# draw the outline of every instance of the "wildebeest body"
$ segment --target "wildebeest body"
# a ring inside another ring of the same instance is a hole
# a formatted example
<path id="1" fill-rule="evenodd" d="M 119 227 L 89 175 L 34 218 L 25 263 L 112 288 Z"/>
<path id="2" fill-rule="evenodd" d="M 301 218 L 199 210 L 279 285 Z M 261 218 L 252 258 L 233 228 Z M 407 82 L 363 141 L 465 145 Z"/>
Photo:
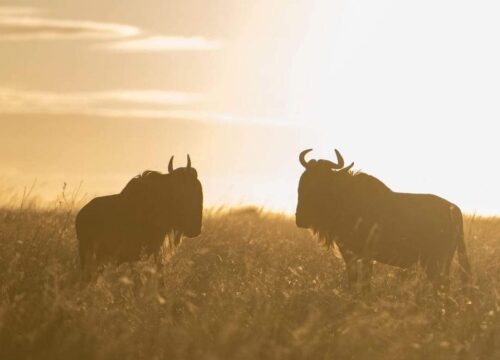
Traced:
<path id="1" fill-rule="evenodd" d="M 94 260 L 98 263 L 113 261 L 118 263 L 138 260 L 142 254 L 149 255 L 157 255 L 167 235 L 173 235 L 172 244 L 177 245 L 183 235 L 190 237 L 198 236 L 201 231 L 203 203 L 202 188 L 195 169 L 190 167 L 190 161 L 188 156 L 188 167 L 173 170 L 171 158 L 168 175 L 157 172 L 147 171 L 131 180 L 119 194 L 99 197 L 92 200 L 81 209 L 76 218 L 76 230 L 79 243 L 79 249 L 81 264 L 84 269 L 90 265 Z"/>
<path id="2" fill-rule="evenodd" d="M 305 162 L 301 153 L 301 162 L 306 168 L 299 183 L 299 196 L 296 215 L 297 226 L 312 229 L 329 246 L 337 244 L 346 263 L 349 279 L 353 281 L 362 277 L 365 281 L 370 277 L 372 260 L 387 264 L 404 268 L 420 263 L 432 281 L 437 282 L 447 277 L 453 256 L 457 248 L 464 280 L 468 279 L 470 268 L 465 251 L 462 213 L 457 206 L 435 195 L 399 193 L 392 191 L 379 180 L 365 173 L 352 173 L 349 167 L 343 170 L 343 160 L 338 153 L 340 166 L 326 160 Z M 359 262 L 365 269 L 359 273 Z"/>

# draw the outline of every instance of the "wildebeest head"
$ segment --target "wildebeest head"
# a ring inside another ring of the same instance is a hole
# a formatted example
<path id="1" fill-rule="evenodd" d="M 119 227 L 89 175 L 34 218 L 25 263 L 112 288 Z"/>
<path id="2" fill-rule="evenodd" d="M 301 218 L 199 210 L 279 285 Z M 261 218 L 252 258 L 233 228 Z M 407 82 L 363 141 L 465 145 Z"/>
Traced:
<path id="1" fill-rule="evenodd" d="M 167 178 L 170 184 L 171 195 L 169 193 L 174 209 L 174 218 L 179 227 L 179 229 L 185 236 L 192 237 L 198 236 L 201 232 L 202 221 L 203 199 L 202 187 L 198 177 L 196 169 L 191 166 L 191 160 L 188 154 L 186 167 L 174 169 L 173 164 L 173 155 L 169 161 Z"/>
<path id="2" fill-rule="evenodd" d="M 301 176 L 299 183 L 298 194 L 298 200 L 296 214 L 296 223 L 298 227 L 318 229 L 323 228 L 329 224 L 335 209 L 340 209 L 343 198 L 343 194 L 349 180 L 349 170 L 353 167 L 354 163 L 344 168 L 344 159 L 338 150 L 335 150 L 337 158 L 337 163 L 324 159 L 306 161 L 305 157 L 312 149 L 301 151 L 299 158 L 300 163 L 304 166 L 305 170 Z"/>
<path id="3" fill-rule="evenodd" d="M 196 169 L 191 166 L 191 161 L 188 154 L 186 166 L 174 169 L 172 155 L 168 167 L 168 174 L 163 174 L 153 171 L 147 171 L 131 180 L 123 190 L 122 193 L 133 208 L 140 212 L 139 216 L 147 219 L 147 223 L 167 231 L 177 231 L 188 237 L 194 237 L 201 234 L 203 201 L 202 187 L 197 175 Z"/>

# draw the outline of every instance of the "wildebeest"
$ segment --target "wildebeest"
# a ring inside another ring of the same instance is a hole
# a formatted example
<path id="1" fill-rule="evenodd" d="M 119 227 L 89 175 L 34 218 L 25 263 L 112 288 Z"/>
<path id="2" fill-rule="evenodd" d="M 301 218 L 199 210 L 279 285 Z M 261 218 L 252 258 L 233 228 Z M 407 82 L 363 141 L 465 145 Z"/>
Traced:
<path id="1" fill-rule="evenodd" d="M 325 159 L 305 161 L 305 156 L 313 149 L 308 149 L 300 153 L 299 160 L 305 169 L 300 179 L 298 190 L 298 201 L 296 213 L 296 223 L 298 227 L 311 229 L 328 246 L 337 245 L 345 262 L 349 284 L 360 283 L 364 291 L 368 289 L 374 260 L 382 263 L 404 268 L 420 263 L 430 280 L 436 285 L 443 285 L 447 283 L 452 258 L 457 250 L 463 282 L 468 283 L 470 275 L 470 269 L 464 239 L 462 211 L 455 205 L 437 196 L 429 194 L 415 194 L 394 192 L 379 180 L 365 173 L 351 171 L 354 163 L 344 168 L 344 161 L 340 153 L 336 149 L 337 163 Z"/>
<path id="2" fill-rule="evenodd" d="M 130 180 L 121 193 L 107 196 L 97 197 L 92 200 L 81 209 L 76 218 L 76 227 L 81 265 L 84 270 L 91 264 L 113 261 L 119 263 L 138 260 L 142 251 L 147 255 L 153 254 L 157 256 L 166 236 L 170 233 L 173 237 L 174 246 L 178 244 L 182 236 L 195 237 L 201 234 L 203 201 L 202 186 L 198 178 L 196 169 L 191 166 L 191 161 L 188 154 L 186 167 L 173 169 L 173 155 L 168 166 L 168 173 L 164 174 L 154 171 L 146 171 Z"/>

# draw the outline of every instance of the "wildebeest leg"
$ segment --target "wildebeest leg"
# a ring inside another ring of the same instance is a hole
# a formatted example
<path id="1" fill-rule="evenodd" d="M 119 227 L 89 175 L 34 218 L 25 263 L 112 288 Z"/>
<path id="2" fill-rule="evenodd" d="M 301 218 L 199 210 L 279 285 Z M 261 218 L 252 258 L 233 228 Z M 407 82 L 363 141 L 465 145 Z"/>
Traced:
<path id="1" fill-rule="evenodd" d="M 164 244 L 162 244 L 154 253 L 154 259 L 157 269 L 159 269 L 163 263 L 164 255 Z"/>
<path id="2" fill-rule="evenodd" d="M 90 280 L 92 275 L 95 270 L 95 264 L 94 260 L 95 254 L 94 250 L 92 246 L 92 242 L 84 237 L 82 235 L 79 239 L 79 251 L 81 271 L 83 280 Z"/>
<path id="3" fill-rule="evenodd" d="M 361 289 L 363 293 L 367 293 L 370 291 L 371 287 L 371 280 L 373 272 L 373 261 L 369 259 L 362 259 L 360 263 L 360 270 L 361 274 L 360 278 L 360 283 Z"/>
<path id="4" fill-rule="evenodd" d="M 448 317 L 450 313 L 447 309 L 453 309 L 457 304 L 453 298 L 449 296 L 449 292 L 450 280 L 449 276 L 451 264 L 451 257 L 449 258 L 433 259 L 427 262 L 426 266 L 424 268 L 427 276 L 431 282 L 433 287 L 435 297 L 440 303 L 440 307 L 446 311 L 441 311 L 440 315 Z"/>
<path id="5" fill-rule="evenodd" d="M 449 276 L 451 264 L 451 257 L 447 257 L 443 259 L 430 259 L 422 264 L 428 278 L 431 282 L 435 290 L 439 293 L 444 293 L 448 292 L 449 287 L 450 283 Z"/>
<path id="6" fill-rule="evenodd" d="M 89 267 L 89 258 L 91 254 L 87 253 L 85 250 L 80 247 L 80 258 L 81 274 L 81 278 L 86 281 L 90 278 Z"/>
<path id="7" fill-rule="evenodd" d="M 94 274 L 96 274 L 97 266 L 97 262 L 95 254 L 91 252 L 86 252 L 82 257 L 81 255 L 82 267 L 82 273 L 81 271 L 82 276 L 82 280 L 87 281 L 91 280 Z"/>
<path id="8" fill-rule="evenodd" d="M 177 246 L 180 244 L 182 237 L 182 232 L 178 231 L 175 231 L 174 234 L 174 245 Z"/>
<path id="9" fill-rule="evenodd" d="M 368 292 L 370 289 L 370 283 L 373 270 L 373 264 L 371 260 L 366 259 L 362 258 L 350 251 L 345 249 L 340 248 L 341 253 L 345 263 L 349 286 L 351 289 L 353 288 L 364 293 Z"/>
<path id="10" fill-rule="evenodd" d="M 357 261 L 358 259 L 356 255 L 350 251 L 341 248 L 340 250 L 346 267 L 346 271 L 348 282 L 349 287 L 351 288 L 356 284 L 357 280 Z"/>

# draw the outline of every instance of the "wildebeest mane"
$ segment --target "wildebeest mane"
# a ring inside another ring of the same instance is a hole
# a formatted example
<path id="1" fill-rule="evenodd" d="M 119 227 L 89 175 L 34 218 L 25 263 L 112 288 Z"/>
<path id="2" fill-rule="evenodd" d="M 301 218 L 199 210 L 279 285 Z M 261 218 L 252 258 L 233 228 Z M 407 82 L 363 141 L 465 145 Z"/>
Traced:
<path id="1" fill-rule="evenodd" d="M 347 176 L 347 180 L 351 186 L 349 191 L 356 195 L 359 199 L 366 200 L 380 195 L 384 195 L 394 192 L 380 180 L 375 177 L 359 171 L 350 171 L 342 175 Z M 316 235 L 319 242 L 328 248 L 333 248 L 337 254 L 337 251 L 335 241 L 336 235 L 329 230 L 331 229 L 313 228 L 313 233 Z M 335 186 L 332 180 L 332 186 Z M 334 174 L 335 177 L 338 174 Z M 331 222 L 335 223 L 335 220 Z"/>
<path id="2" fill-rule="evenodd" d="M 353 172 L 348 174 L 348 175 L 352 177 L 353 183 L 356 186 L 370 191 L 373 193 L 388 193 L 393 191 L 381 181 L 375 177 L 362 172 Z"/>
<path id="3" fill-rule="evenodd" d="M 121 194 L 126 195 L 133 195 L 142 190 L 146 186 L 148 186 L 149 182 L 155 178 L 163 175 L 161 173 L 156 171 L 146 170 L 141 174 L 137 175 L 128 182 L 121 192 Z"/>

